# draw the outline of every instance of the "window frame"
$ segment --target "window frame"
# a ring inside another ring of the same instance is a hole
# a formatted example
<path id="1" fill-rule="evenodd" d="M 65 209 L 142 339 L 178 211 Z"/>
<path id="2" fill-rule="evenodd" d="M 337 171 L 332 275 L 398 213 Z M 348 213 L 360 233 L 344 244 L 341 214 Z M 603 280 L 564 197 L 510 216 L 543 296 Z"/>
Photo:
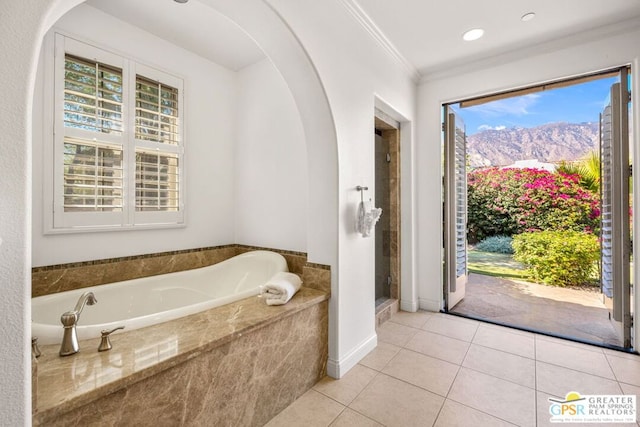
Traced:
<path id="1" fill-rule="evenodd" d="M 44 132 L 45 141 L 43 179 L 45 215 L 44 233 L 49 234 L 143 229 L 176 228 L 185 226 L 185 197 L 186 193 L 185 176 L 185 108 L 184 79 L 180 77 L 98 45 L 55 30 L 45 38 L 46 59 L 44 70 L 45 91 Z M 88 141 L 99 139 L 98 144 L 119 147 L 122 151 L 122 210 L 114 212 L 64 212 L 64 146 L 65 136 L 73 137 Z M 64 126 L 64 103 L 65 57 L 66 53 L 122 69 L 122 134 L 98 133 L 87 130 Z M 177 89 L 178 110 L 177 114 L 178 130 L 178 141 L 176 145 L 135 139 L 136 103 L 136 80 L 137 76 Z M 144 211 L 136 209 L 136 153 L 139 149 L 150 153 L 167 154 L 177 159 L 178 203 L 176 211 Z"/>

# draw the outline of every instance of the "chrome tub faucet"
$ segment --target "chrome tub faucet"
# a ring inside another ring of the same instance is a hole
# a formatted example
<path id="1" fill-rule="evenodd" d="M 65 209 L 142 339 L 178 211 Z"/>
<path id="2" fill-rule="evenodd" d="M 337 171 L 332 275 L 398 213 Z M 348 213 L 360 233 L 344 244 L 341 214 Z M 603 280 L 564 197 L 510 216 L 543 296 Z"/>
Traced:
<path id="1" fill-rule="evenodd" d="M 63 313 L 61 319 L 64 329 L 64 333 L 62 343 L 59 351 L 60 356 L 66 356 L 74 354 L 79 351 L 79 347 L 76 329 L 76 326 L 85 304 L 92 305 L 96 304 L 97 300 L 92 292 L 86 292 L 81 295 L 76 304 L 74 310 Z"/>

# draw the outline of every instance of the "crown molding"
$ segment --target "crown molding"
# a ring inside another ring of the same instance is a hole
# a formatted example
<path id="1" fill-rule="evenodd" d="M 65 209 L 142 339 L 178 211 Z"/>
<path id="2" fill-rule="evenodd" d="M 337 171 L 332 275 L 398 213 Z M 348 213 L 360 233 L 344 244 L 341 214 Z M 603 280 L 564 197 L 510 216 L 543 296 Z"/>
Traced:
<path id="1" fill-rule="evenodd" d="M 356 0 L 338 0 L 356 21 L 384 50 L 387 54 L 405 70 L 416 84 L 419 83 L 422 77 L 417 68 L 405 58 L 395 46 L 386 36 L 357 2 Z"/>

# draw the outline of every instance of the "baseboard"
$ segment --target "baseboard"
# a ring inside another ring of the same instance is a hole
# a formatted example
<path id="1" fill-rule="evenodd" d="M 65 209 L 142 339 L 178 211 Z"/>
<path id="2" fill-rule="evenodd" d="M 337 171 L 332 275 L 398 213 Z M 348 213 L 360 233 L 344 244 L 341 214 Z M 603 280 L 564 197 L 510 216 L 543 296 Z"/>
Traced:
<path id="1" fill-rule="evenodd" d="M 419 299 L 419 305 L 420 309 L 428 311 L 437 312 L 438 312 L 442 309 L 442 305 L 440 302 L 436 301 L 423 299 Z"/>
<path id="2" fill-rule="evenodd" d="M 411 312 L 415 312 L 419 309 L 418 302 L 414 300 L 415 301 L 405 300 L 401 300 L 400 303 L 400 308 L 402 311 Z"/>
<path id="3" fill-rule="evenodd" d="M 344 375 L 352 368 L 363 358 L 377 346 L 377 335 L 374 333 L 371 337 L 364 341 L 343 358 L 341 360 L 337 360 L 329 358 L 327 362 L 327 375 L 333 378 L 338 379 Z"/>

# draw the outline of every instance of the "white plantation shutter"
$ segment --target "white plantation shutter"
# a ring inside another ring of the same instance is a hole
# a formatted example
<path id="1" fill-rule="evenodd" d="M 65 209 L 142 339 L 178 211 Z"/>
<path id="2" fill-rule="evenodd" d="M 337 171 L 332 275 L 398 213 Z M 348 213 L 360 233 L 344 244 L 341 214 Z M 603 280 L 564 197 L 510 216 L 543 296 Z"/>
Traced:
<path id="1" fill-rule="evenodd" d="M 178 89 L 172 87 L 159 82 L 155 82 L 142 76 L 136 76 L 136 127 L 135 129 L 136 139 L 167 144 L 177 145 L 179 141 L 178 103 L 179 95 Z"/>
<path id="2" fill-rule="evenodd" d="M 73 128 L 84 129 L 88 131 L 121 135 L 123 126 L 122 114 L 123 108 L 123 77 L 121 69 L 94 61 L 90 61 L 70 54 L 65 54 L 64 90 L 64 126 Z"/>
<path id="3" fill-rule="evenodd" d="M 601 212 L 601 278 L 602 292 L 609 298 L 613 298 L 614 267 L 613 240 L 613 223 L 612 219 L 613 199 L 613 167 L 612 144 L 613 135 L 612 132 L 612 107 L 610 101 L 601 114 L 600 123 L 601 179 L 602 183 Z"/>
<path id="4" fill-rule="evenodd" d="M 455 193 L 456 207 L 455 226 L 456 234 L 455 238 L 456 254 L 456 277 L 466 276 L 467 272 L 467 238 L 466 234 L 467 224 L 467 187 L 466 164 L 466 141 L 465 132 L 462 124 L 455 127 Z M 457 123 L 461 123 L 460 119 L 456 117 Z"/>
<path id="5" fill-rule="evenodd" d="M 141 211 L 179 211 L 179 176 L 178 171 L 179 160 L 177 155 L 152 153 L 136 150 L 136 210 Z"/>
<path id="6" fill-rule="evenodd" d="M 66 53 L 64 63 L 64 89 L 63 122 L 64 132 L 63 159 L 63 207 L 65 212 L 90 212 L 121 211 L 123 206 L 123 163 L 121 146 L 108 143 L 106 136 L 120 137 L 122 135 L 123 81 L 122 69 L 71 55 Z"/>
<path id="7" fill-rule="evenodd" d="M 443 129 L 445 133 L 445 166 L 446 170 L 445 189 L 445 231 L 446 285 L 446 307 L 448 311 L 464 298 L 466 290 L 467 274 L 467 196 L 466 155 L 466 136 L 463 122 L 449 106 L 445 106 L 445 121 Z"/>
<path id="8" fill-rule="evenodd" d="M 136 83 L 135 135 L 137 147 L 136 152 L 136 177 L 135 186 L 136 190 L 135 201 L 136 211 L 141 212 L 180 212 L 180 167 L 181 162 L 179 109 L 180 105 L 180 90 L 167 84 L 137 74 Z"/>

